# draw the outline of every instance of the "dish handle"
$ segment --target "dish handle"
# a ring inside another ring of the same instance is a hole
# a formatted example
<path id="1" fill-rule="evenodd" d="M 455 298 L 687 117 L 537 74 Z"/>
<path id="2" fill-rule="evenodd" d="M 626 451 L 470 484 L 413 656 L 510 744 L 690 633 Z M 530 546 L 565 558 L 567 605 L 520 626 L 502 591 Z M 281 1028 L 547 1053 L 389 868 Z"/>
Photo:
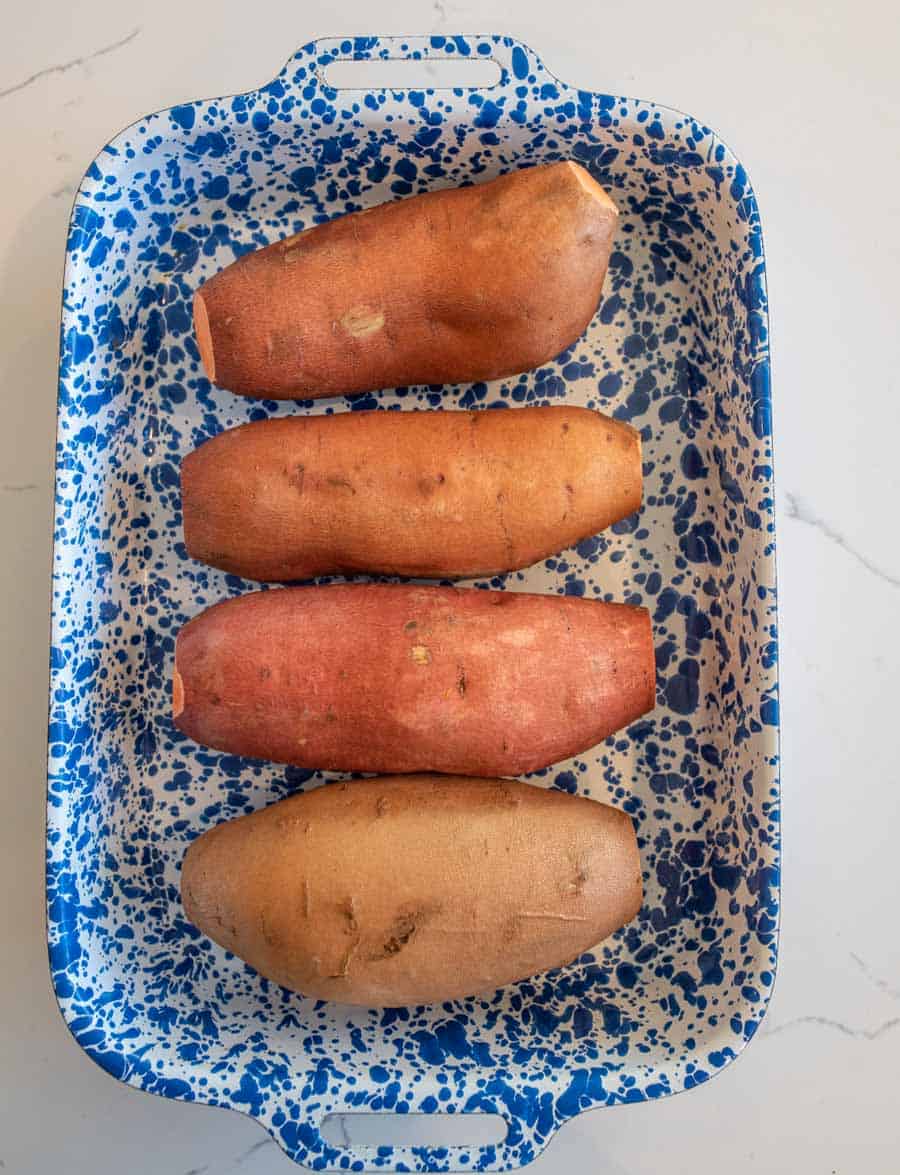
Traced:
<path id="1" fill-rule="evenodd" d="M 516 107 L 516 87 L 547 84 L 564 89 L 568 88 L 548 71 L 538 56 L 526 44 L 504 35 L 477 35 L 385 36 L 323 38 L 303 46 L 290 58 L 276 79 L 263 90 L 280 92 L 301 90 L 305 98 L 312 98 L 311 87 L 321 92 L 323 97 L 332 102 L 342 93 L 377 95 L 379 91 L 405 92 L 421 90 L 461 89 L 484 95 L 487 102 L 496 94 L 508 109 Z M 353 64 L 372 63 L 366 68 L 354 73 Z M 423 63 L 419 71 L 414 68 L 416 62 Z"/>
<path id="2" fill-rule="evenodd" d="M 508 1105 L 479 1093 L 472 1100 L 481 1103 L 469 1110 L 454 1114 L 414 1111 L 402 1114 L 348 1107 L 322 1115 L 310 1112 L 303 1104 L 284 1104 L 264 1125 L 286 1155 L 300 1165 L 323 1171 L 436 1172 L 467 1170 L 474 1171 L 512 1171 L 529 1164 L 550 1140 L 562 1121 L 545 1121 L 546 1135 L 536 1137 L 527 1120 L 510 1113 Z"/>

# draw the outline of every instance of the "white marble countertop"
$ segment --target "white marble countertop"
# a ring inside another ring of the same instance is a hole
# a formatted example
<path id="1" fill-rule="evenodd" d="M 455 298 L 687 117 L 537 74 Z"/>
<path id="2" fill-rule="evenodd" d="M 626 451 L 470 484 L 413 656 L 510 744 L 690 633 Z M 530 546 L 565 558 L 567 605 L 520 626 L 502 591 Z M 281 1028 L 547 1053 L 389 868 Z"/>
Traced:
<path id="1" fill-rule="evenodd" d="M 238 1114 L 164 1101 L 115 1083 L 81 1053 L 58 1015 L 48 979 L 43 918 L 44 775 L 51 499 L 59 301 L 66 224 L 73 192 L 87 163 L 114 132 L 147 112 L 195 97 L 242 91 L 270 79 L 293 49 L 316 36 L 344 33 L 507 31 L 534 46 L 557 76 L 589 88 L 650 98 L 691 112 L 716 127 L 749 169 L 760 202 L 767 248 L 773 329 L 775 426 L 778 483 L 785 852 L 781 957 L 775 995 L 762 1032 L 740 1060 L 707 1085 L 668 1101 L 584 1115 L 567 1125 L 532 1168 L 536 1175 L 571 1173 L 743 1172 L 889 1175 L 900 1165 L 900 877 L 891 847 L 900 821 L 900 781 L 890 735 L 900 649 L 900 530 L 898 526 L 900 405 L 897 273 L 900 269 L 900 76 L 895 65 L 900 26 L 894 5 L 873 0 L 723 6 L 710 0 L 609 5 L 525 0 L 514 9 L 495 1 L 373 4 L 349 0 L 335 17 L 329 4 L 258 0 L 242 8 L 225 0 L 136 2 L 30 0 L 7 9 L 0 44 L 0 112 L 5 158 L 0 215 L 0 390 L 7 421 L 0 433 L 0 519 L 8 554 L 0 561 L 3 819 L 0 823 L 0 942 L 0 1169 L 7 1175 L 65 1172 L 285 1175 L 293 1168 L 257 1125 Z"/>

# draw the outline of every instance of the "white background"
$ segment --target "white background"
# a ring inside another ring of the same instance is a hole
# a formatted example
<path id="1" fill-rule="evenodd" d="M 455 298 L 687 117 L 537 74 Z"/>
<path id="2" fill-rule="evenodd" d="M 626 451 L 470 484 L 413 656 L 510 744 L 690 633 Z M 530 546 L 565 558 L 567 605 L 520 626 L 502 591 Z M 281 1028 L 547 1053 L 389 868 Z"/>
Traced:
<path id="1" fill-rule="evenodd" d="M 532 1168 L 534 1175 L 683 1172 L 887 1175 L 900 1170 L 900 900 L 897 675 L 900 662 L 900 528 L 898 524 L 900 175 L 900 19 L 894 4 L 699 0 L 592 3 L 575 0 L 385 3 L 345 0 L 337 17 L 332 3 L 159 0 L 149 3 L 19 1 L 4 6 L 0 46 L 0 389 L 4 417 L 0 429 L 0 691 L 0 1169 L 6 1175 L 45 1172 L 289 1175 L 293 1168 L 257 1125 L 235 1113 L 164 1101 L 114 1083 L 78 1050 L 57 1014 L 48 979 L 43 924 L 43 822 L 50 540 L 59 299 L 66 224 L 74 189 L 96 151 L 125 125 L 149 112 L 187 100 L 245 90 L 270 80 L 295 48 L 316 36 L 360 33 L 505 32 L 529 43 L 560 78 L 585 88 L 651 99 L 685 110 L 716 128 L 748 168 L 761 204 L 771 293 L 781 609 L 784 826 L 784 913 L 777 989 L 763 1030 L 741 1059 L 706 1086 L 668 1101 L 583 1115 L 564 1129 Z"/>

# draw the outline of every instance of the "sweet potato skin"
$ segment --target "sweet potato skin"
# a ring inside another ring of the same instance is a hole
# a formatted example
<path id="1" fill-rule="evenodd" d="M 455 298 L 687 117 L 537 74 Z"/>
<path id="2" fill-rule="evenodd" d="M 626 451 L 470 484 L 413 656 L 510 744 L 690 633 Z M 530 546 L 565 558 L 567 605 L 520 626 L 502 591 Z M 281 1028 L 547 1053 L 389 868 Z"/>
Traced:
<path id="1" fill-rule="evenodd" d="M 182 868 L 182 894 L 186 915 L 201 931 L 272 980 L 307 996 L 372 1007 L 431 1003 L 478 994 L 572 961 L 636 915 L 642 900 L 641 870 L 633 823 L 624 813 L 596 802 L 511 781 L 425 776 L 378 778 L 322 787 L 218 826 L 191 843 Z"/>
<path id="2" fill-rule="evenodd" d="M 370 412 L 263 420 L 221 433 L 190 453 L 181 464 L 182 507 L 186 547 L 194 558 L 248 579 L 284 582 L 331 574 L 377 573 L 422 578 L 452 578 L 496 574 L 529 565 L 602 529 L 639 509 L 641 498 L 641 451 L 639 434 L 628 425 L 581 407 L 533 407 L 503 411 Z"/>
<path id="3" fill-rule="evenodd" d="M 422 383 L 433 384 L 487 380 L 533 368 L 558 354 L 581 334 L 596 311 L 611 250 L 618 210 L 608 196 L 580 165 L 569 162 L 525 168 L 481 185 L 432 192 L 347 215 L 243 256 L 204 283 L 194 298 L 194 324 L 201 356 L 210 380 L 237 393 L 282 398 L 306 398 Z"/>
<path id="4" fill-rule="evenodd" d="M 190 621 L 177 637 L 173 683 L 174 717 L 177 726 L 197 741 L 229 752 L 317 769 L 387 773 L 434 772 L 484 776 L 520 775 L 586 750 L 654 706 L 655 666 L 649 614 L 642 608 L 585 599 L 414 585 L 338 584 L 256 592 L 217 604 Z"/>

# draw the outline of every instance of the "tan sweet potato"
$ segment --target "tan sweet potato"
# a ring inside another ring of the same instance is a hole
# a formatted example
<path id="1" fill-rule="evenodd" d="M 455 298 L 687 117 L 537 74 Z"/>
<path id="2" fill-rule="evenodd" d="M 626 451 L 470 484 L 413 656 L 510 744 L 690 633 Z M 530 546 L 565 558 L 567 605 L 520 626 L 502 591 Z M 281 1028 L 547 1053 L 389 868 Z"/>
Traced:
<path id="1" fill-rule="evenodd" d="M 185 542 L 191 556 L 239 576 L 261 580 L 288 581 L 338 573 L 376 572 L 402 576 L 446 578 L 498 573 L 526 566 L 599 531 L 638 509 L 641 498 L 641 451 L 639 434 L 629 426 L 584 408 L 536 407 L 504 411 L 373 412 L 266 420 L 231 429 L 206 442 L 183 460 L 181 478 Z"/>
<path id="2" fill-rule="evenodd" d="M 216 827 L 192 843 L 184 860 L 181 887 L 186 915 L 201 931 L 275 982 L 312 997 L 368 1006 L 426 1004 L 492 991 L 503 985 L 570 962 L 635 916 L 642 902 L 641 868 L 633 825 L 625 813 L 593 801 L 516 782 L 419 776 L 379 778 L 325 786 Z"/>
<path id="3" fill-rule="evenodd" d="M 484 184 L 433 192 L 349 214 L 244 256 L 204 283 L 194 298 L 194 332 L 209 379 L 238 393 L 282 398 L 305 398 L 421 383 L 432 384 L 487 380 L 529 369 L 557 355 L 583 332 L 598 306 L 618 213 L 608 194 L 578 164 L 568 162 L 523 169 Z"/>
<path id="4" fill-rule="evenodd" d="M 256 592 L 217 604 L 190 621 L 177 637 L 173 683 L 173 709 L 176 726 L 199 742 L 230 752 L 318 769 L 395 773 L 426 771 L 492 776 L 525 774 L 585 750 L 654 706 L 655 666 L 649 614 L 642 608 L 577 598 L 410 585 L 342 584 Z"/>

